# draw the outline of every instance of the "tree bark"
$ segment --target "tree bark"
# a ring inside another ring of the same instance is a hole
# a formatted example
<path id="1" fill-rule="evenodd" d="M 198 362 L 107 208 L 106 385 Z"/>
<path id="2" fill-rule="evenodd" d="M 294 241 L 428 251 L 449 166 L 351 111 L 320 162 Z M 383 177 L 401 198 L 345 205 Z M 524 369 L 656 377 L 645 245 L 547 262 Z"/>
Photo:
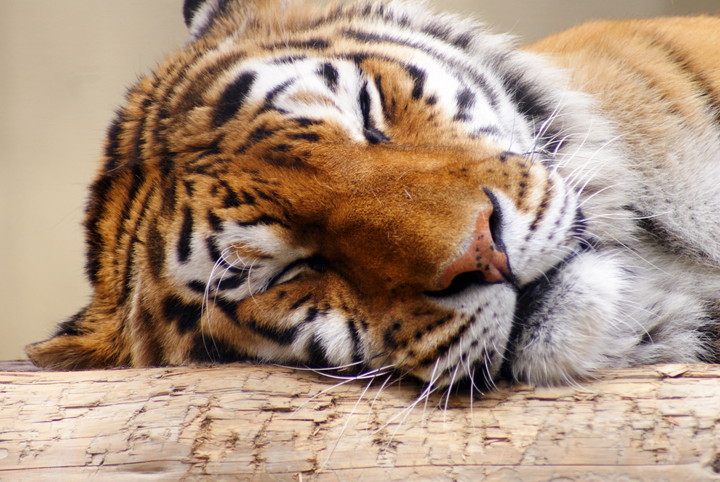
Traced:
<path id="1" fill-rule="evenodd" d="M 146 476 L 156 479 L 230 478 L 272 480 L 414 480 L 418 479 L 501 480 L 595 479 L 650 480 L 720 480 L 720 365 L 668 365 L 602 372 L 598 380 L 573 387 L 551 388 L 504 386 L 482 397 L 468 393 L 436 394 L 416 404 L 422 386 L 409 381 L 383 386 L 381 379 L 370 386 L 359 380 L 346 383 L 309 371 L 245 364 L 210 367 L 136 369 L 72 372 L 27 371 L 26 363 L 0 363 L 0 480 L 30 480 L 48 476 L 67 481 L 96 475 L 104 480 L 130 480 Z"/>

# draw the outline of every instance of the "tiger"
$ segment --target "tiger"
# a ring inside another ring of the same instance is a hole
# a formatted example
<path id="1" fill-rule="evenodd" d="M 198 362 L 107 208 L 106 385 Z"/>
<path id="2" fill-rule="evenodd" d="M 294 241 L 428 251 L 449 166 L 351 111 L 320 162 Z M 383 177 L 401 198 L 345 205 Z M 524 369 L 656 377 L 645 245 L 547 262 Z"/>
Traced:
<path id="1" fill-rule="evenodd" d="M 246 361 L 335 370 L 350 376 L 392 374 L 439 387 L 469 385 L 484 393 L 501 380 L 556 386 L 598 376 L 599 370 L 659 363 L 718 362 L 720 353 L 720 17 L 707 16 L 590 22 L 521 48 L 514 36 L 496 33 L 477 19 L 439 13 L 419 2 L 362 0 L 328 4 L 299 0 L 185 0 L 182 10 L 191 40 L 128 90 L 125 102 L 110 125 L 86 209 L 87 275 L 94 291 L 88 305 L 58 326 L 52 338 L 27 346 L 27 355 L 36 366 L 56 370 L 198 365 Z"/>

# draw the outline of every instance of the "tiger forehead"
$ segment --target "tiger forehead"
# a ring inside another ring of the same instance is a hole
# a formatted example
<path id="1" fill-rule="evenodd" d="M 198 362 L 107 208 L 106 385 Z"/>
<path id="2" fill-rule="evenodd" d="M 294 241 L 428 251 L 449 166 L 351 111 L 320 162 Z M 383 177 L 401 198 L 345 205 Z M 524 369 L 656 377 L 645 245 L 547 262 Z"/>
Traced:
<path id="1" fill-rule="evenodd" d="M 429 110 L 445 113 L 447 118 L 461 125 L 468 136 L 497 135 L 507 144 L 528 138 L 525 131 L 513 124 L 504 125 L 498 115 L 498 109 L 503 102 L 501 86 L 496 79 L 488 78 L 471 60 L 466 49 L 469 41 L 454 44 L 450 32 L 436 27 L 418 32 L 395 32 L 391 37 L 362 22 L 351 25 L 341 22 L 337 24 L 311 26 L 309 31 L 284 33 L 272 39 L 237 40 L 232 37 L 221 40 L 210 50 L 204 43 L 190 47 L 180 81 L 171 96 L 168 123 L 182 126 L 188 116 L 196 121 L 204 116 L 211 119 L 209 130 L 224 128 L 229 121 L 239 118 L 250 120 L 271 111 L 304 116 L 314 111 L 313 118 L 335 119 L 353 139 L 362 140 L 363 118 L 355 105 L 362 84 L 371 80 L 378 93 L 372 93 L 371 105 L 382 109 L 382 113 L 372 112 L 371 120 L 399 121 L 396 115 L 414 101 L 422 101 Z M 418 119 L 402 118 L 433 128 L 432 115 Z"/>

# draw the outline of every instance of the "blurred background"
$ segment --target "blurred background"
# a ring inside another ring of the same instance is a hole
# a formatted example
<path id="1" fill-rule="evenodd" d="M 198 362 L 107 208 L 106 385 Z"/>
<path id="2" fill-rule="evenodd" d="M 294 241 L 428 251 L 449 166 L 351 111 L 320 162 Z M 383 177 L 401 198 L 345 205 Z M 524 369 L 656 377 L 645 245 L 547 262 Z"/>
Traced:
<path id="1" fill-rule="evenodd" d="M 0 0 L 0 217 L 0 360 L 24 359 L 23 346 L 51 335 L 55 323 L 73 314 L 87 302 L 90 292 L 83 273 L 83 235 L 81 227 L 87 185 L 93 178 L 106 129 L 129 84 L 187 39 L 181 13 L 181 0 L 124 0 L 115 2 L 94 0 Z M 528 42 L 588 19 L 651 16 L 699 13 L 720 13 L 720 0 L 467 0 L 437 0 L 429 2 L 442 10 L 470 14 L 492 25 L 498 31 L 510 31 Z"/>

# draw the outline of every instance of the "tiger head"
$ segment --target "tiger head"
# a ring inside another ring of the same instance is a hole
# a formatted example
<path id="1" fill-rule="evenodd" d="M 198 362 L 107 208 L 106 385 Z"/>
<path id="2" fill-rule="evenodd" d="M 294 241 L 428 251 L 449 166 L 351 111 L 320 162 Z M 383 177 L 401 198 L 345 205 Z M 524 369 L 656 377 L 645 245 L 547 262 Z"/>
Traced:
<path id="1" fill-rule="evenodd" d="M 464 378 L 486 385 L 503 373 L 549 382 L 574 372 L 588 355 L 584 344 L 563 347 L 537 363 L 561 365 L 557 376 L 532 372 L 534 351 L 516 349 L 522 340 L 529 345 L 530 313 L 537 310 L 536 294 L 553 278 L 554 270 L 592 242 L 597 230 L 582 212 L 609 202 L 601 193 L 580 207 L 577 191 L 597 183 L 592 162 L 577 153 L 597 149 L 597 139 L 587 139 L 587 123 L 565 106 L 568 94 L 554 90 L 552 69 L 474 22 L 430 14 L 420 7 L 399 3 L 358 3 L 324 8 L 276 1 L 187 0 L 184 13 L 194 40 L 128 91 L 127 100 L 109 129 L 104 157 L 86 210 L 87 272 L 94 289 L 91 304 L 61 325 L 54 338 L 27 347 L 30 358 L 40 366 L 60 369 L 202 363 L 248 359 L 308 366 L 392 370 L 444 386 Z M 583 157 L 579 166 L 567 159 Z M 569 104 L 584 105 L 581 96 Z"/>

